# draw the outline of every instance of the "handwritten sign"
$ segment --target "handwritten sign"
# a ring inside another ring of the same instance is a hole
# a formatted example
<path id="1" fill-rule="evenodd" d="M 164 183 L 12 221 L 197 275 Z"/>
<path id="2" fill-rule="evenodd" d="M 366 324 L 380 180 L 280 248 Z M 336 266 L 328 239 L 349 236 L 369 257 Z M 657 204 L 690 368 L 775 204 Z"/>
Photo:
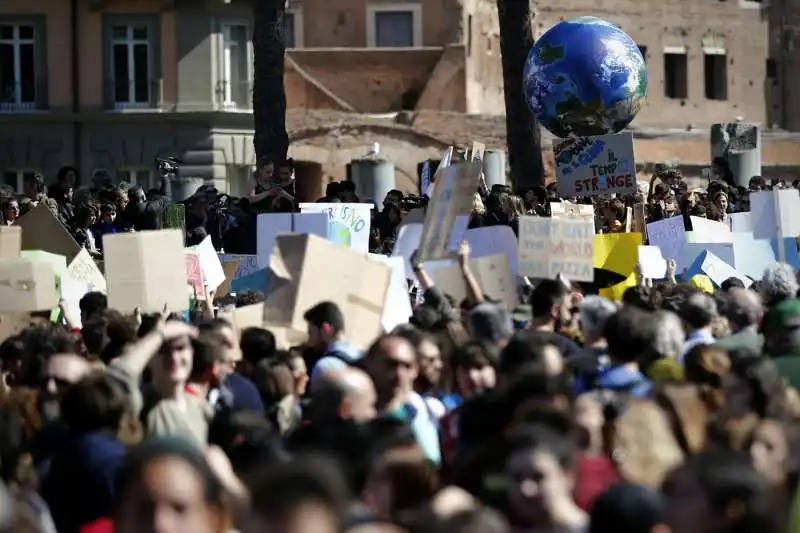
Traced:
<path id="1" fill-rule="evenodd" d="M 79 283 L 85 284 L 100 292 L 106 292 L 107 288 L 105 279 L 94 260 L 86 249 L 82 249 L 75 257 L 69 265 L 67 269 L 67 276 L 72 280 Z"/>
<path id="2" fill-rule="evenodd" d="M 636 172 L 633 147 L 633 138 L 631 133 L 620 133 L 591 137 L 576 137 L 565 139 L 554 140 L 553 144 L 559 193 L 566 197 L 600 195 L 612 193 L 636 193 Z"/>
<path id="3" fill-rule="evenodd" d="M 546 279 L 555 279 L 559 273 L 573 281 L 594 281 L 593 250 L 594 229 L 592 222 L 576 219 L 557 219 L 525 216 L 520 218 L 519 227 L 518 267 L 520 275 Z"/>
<path id="4" fill-rule="evenodd" d="M 661 249 L 664 259 L 672 259 L 677 261 L 686 240 L 686 234 L 684 226 L 683 217 L 679 216 L 665 219 L 646 224 L 646 230 L 650 245 L 657 246 Z"/>
<path id="5" fill-rule="evenodd" d="M 327 240 L 346 247 L 358 252 L 369 253 L 369 239 L 371 223 L 371 214 L 372 204 L 336 203 L 300 203 L 301 213 L 325 213 L 328 217 L 328 227 Z"/>

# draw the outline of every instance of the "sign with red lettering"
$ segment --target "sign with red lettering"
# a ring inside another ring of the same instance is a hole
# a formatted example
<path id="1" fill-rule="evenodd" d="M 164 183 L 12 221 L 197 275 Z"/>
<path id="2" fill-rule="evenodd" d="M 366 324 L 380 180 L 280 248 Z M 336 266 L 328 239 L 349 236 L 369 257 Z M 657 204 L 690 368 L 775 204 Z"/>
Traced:
<path id="1" fill-rule="evenodd" d="M 620 133 L 591 137 L 575 137 L 564 139 L 554 139 L 553 143 L 559 194 L 564 197 L 607 195 L 612 193 L 623 194 L 636 193 L 636 170 L 634 158 L 632 133 Z"/>

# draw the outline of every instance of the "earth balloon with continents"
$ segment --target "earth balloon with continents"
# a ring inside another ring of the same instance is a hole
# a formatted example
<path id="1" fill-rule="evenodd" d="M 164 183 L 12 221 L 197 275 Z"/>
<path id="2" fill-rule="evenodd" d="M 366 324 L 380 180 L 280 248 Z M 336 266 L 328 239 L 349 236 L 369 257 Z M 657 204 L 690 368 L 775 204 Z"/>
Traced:
<path id="1" fill-rule="evenodd" d="M 593 17 L 582 17 L 561 22 L 544 33 L 530 50 L 523 73 L 524 91 L 531 110 L 541 124 L 558 137 L 603 135 L 621 131 L 633 120 L 646 101 L 647 89 L 647 69 L 645 61 L 636 43 L 624 32 L 609 22 Z"/>

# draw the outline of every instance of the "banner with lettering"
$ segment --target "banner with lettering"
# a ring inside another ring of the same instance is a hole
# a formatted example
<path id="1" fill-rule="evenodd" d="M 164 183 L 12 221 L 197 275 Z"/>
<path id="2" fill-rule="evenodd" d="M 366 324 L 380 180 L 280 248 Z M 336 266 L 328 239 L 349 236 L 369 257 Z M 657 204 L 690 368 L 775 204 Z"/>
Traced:
<path id="1" fill-rule="evenodd" d="M 362 253 L 368 253 L 371 222 L 370 211 L 374 204 L 364 203 L 300 203 L 301 213 L 326 213 L 328 217 L 328 240 L 332 242 Z"/>
<path id="2" fill-rule="evenodd" d="M 613 193 L 624 194 L 636 192 L 636 170 L 635 166 L 632 133 L 620 133 L 589 137 L 573 137 L 565 139 L 554 139 L 553 144 L 559 193 L 564 197 L 604 195 Z"/>
<path id="3" fill-rule="evenodd" d="M 559 273 L 571 281 L 585 281 L 590 282 L 594 280 L 593 252 L 594 234 L 593 222 L 579 219 L 557 219 L 528 216 L 519 218 L 519 234 L 518 261 L 519 275 L 545 279 L 555 279 Z"/>

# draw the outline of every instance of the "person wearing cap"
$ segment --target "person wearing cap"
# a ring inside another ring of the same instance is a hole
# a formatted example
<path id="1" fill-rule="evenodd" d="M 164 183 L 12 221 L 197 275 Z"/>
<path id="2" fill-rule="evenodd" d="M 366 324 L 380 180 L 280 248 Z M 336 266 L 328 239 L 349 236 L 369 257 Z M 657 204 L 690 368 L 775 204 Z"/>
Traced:
<path id="1" fill-rule="evenodd" d="M 308 345 L 317 357 L 312 369 L 310 380 L 312 389 L 316 380 L 322 375 L 330 371 L 343 369 L 358 362 L 362 356 L 361 352 L 344 340 L 345 326 L 343 313 L 335 303 L 325 300 L 306 311 L 304 318 L 308 326 Z"/>
<path id="2" fill-rule="evenodd" d="M 786 379 L 790 385 L 796 388 L 800 387 L 800 300 L 796 299 L 785 300 L 774 307 L 765 315 L 762 325 L 765 353 L 772 358 L 780 375 Z"/>

